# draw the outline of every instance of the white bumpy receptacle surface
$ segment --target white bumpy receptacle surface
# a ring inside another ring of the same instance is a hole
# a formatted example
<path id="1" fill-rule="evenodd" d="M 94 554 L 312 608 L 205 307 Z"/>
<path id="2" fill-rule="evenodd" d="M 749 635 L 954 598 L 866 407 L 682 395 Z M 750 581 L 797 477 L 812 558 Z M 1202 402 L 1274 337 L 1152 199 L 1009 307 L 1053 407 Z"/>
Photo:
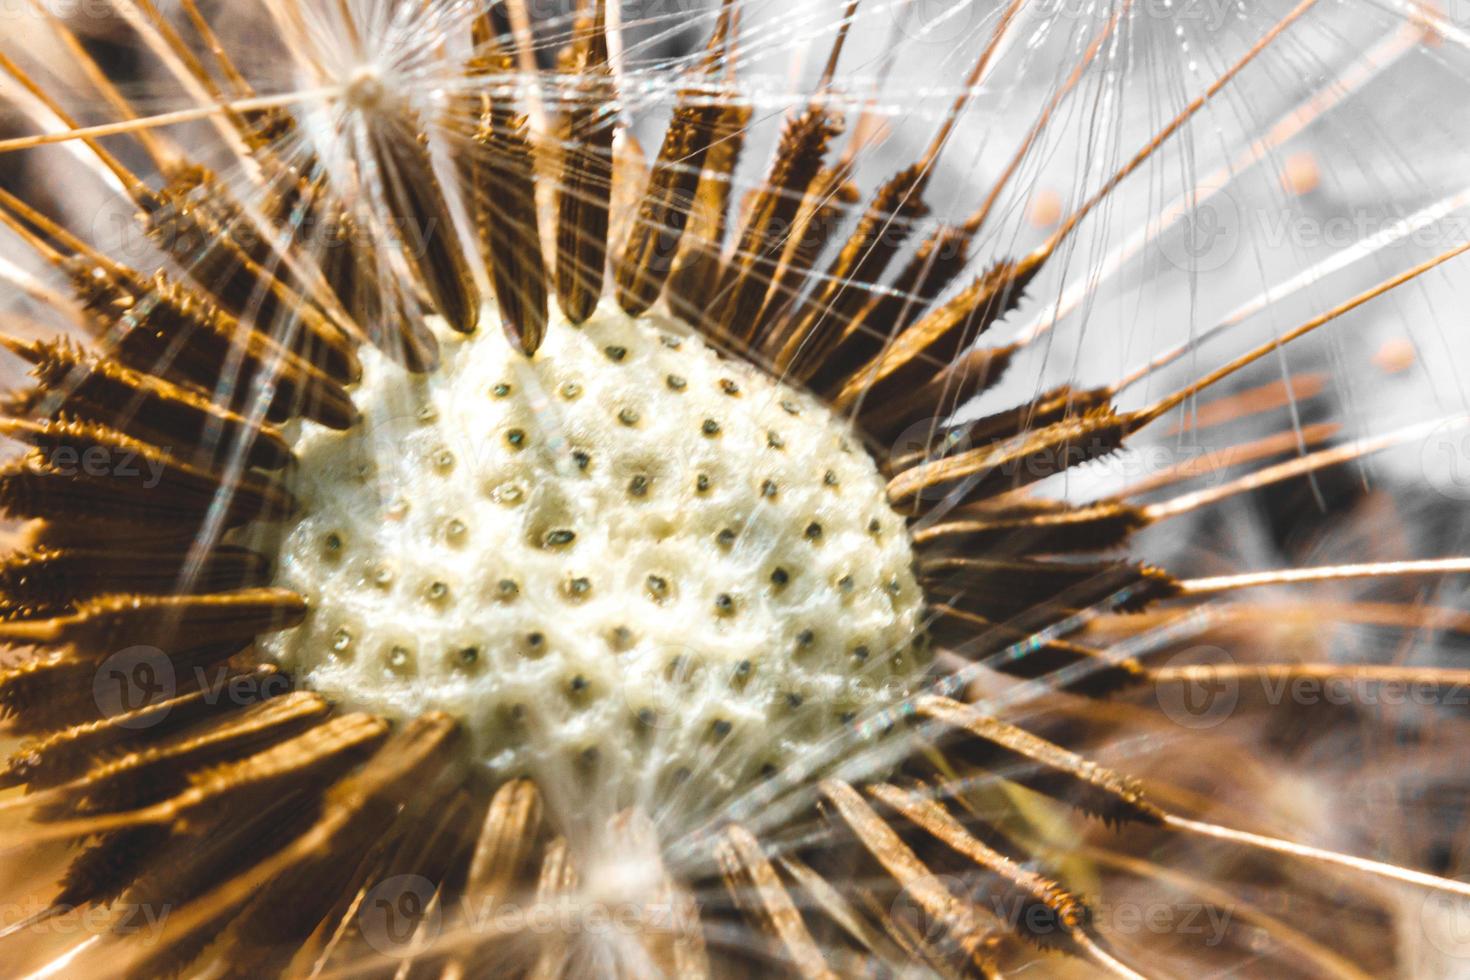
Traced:
<path id="1" fill-rule="evenodd" d="M 696 779 L 728 792 L 914 688 L 927 655 L 917 640 L 921 600 L 904 523 L 886 504 L 883 481 L 865 450 L 819 402 L 717 354 L 678 321 L 652 315 L 635 319 L 607 305 L 580 328 L 556 319 L 533 361 L 512 352 L 491 312 L 473 337 L 438 329 L 443 364 L 428 376 L 412 376 L 374 351 L 364 351 L 364 376 L 354 395 L 365 421 L 345 434 L 306 423 L 295 439 L 303 513 L 281 538 L 276 583 L 304 594 L 312 609 L 303 626 L 261 639 L 266 655 L 345 707 L 404 717 L 439 708 L 464 719 L 479 757 L 498 774 L 592 773 L 638 792 Z"/>

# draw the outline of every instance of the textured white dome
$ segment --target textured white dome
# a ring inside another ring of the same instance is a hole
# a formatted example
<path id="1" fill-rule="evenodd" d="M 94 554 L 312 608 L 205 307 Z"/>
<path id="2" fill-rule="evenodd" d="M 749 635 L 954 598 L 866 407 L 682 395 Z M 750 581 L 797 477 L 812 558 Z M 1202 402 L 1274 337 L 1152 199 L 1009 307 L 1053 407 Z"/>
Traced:
<path id="1" fill-rule="evenodd" d="M 312 610 L 304 625 L 262 640 L 265 654 L 346 707 L 404 717 L 439 708 L 466 719 L 481 758 L 500 775 L 582 766 L 637 794 L 696 777 L 728 791 L 838 731 L 853 716 L 889 703 L 915 686 L 927 654 L 917 643 L 921 600 L 904 523 L 886 504 L 883 481 L 865 450 L 820 403 L 739 362 L 723 359 L 678 321 L 652 315 L 634 320 L 609 304 L 580 328 L 557 319 L 533 361 L 510 351 L 492 311 L 469 338 L 438 328 L 443 365 L 429 376 L 412 376 L 374 351 L 364 351 L 364 376 L 354 395 L 365 421 L 345 434 L 307 423 L 296 438 L 302 517 L 284 533 L 276 581 L 306 596 Z"/>

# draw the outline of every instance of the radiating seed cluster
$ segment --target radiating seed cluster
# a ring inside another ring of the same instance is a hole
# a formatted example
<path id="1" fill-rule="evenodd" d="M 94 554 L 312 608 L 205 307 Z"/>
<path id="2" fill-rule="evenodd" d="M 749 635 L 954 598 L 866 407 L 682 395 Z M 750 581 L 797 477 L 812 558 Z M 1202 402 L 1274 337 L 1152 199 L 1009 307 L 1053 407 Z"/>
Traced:
<path id="1" fill-rule="evenodd" d="M 914 687 L 927 655 L 916 639 L 921 599 L 904 522 L 887 507 L 883 481 L 863 447 L 815 400 L 717 354 L 674 319 L 646 316 L 635 320 L 609 304 L 580 328 L 558 321 L 533 361 L 512 353 L 493 322 L 469 338 L 440 329 L 443 365 L 429 376 L 413 376 L 371 350 L 364 353 L 364 377 L 354 396 L 365 422 L 345 434 L 307 423 L 296 438 L 303 515 L 282 542 L 277 583 L 305 594 L 312 611 L 304 626 L 263 640 L 267 653 L 311 687 L 354 707 L 404 718 L 441 708 L 467 720 L 485 762 L 505 775 L 555 765 L 591 766 L 647 788 L 696 774 L 728 788 L 785 764 L 805 746 Z"/>

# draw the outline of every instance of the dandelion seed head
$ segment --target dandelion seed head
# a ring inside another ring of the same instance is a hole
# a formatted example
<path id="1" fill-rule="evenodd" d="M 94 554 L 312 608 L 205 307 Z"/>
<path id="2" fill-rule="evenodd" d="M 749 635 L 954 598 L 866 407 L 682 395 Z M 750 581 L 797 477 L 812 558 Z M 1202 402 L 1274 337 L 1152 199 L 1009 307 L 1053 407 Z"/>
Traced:
<path id="1" fill-rule="evenodd" d="M 40 262 L 0 272 L 49 315 L 81 304 L 87 351 L 0 344 L 37 368 L 37 387 L 12 393 L 4 431 L 35 448 L 0 474 L 0 503 L 36 534 L 0 565 L 13 670 L 0 677 L 0 715 L 34 740 L 0 768 L 0 785 L 27 788 L 18 840 L 77 841 L 39 901 L 147 919 L 154 898 L 170 911 L 162 937 L 92 936 L 33 974 L 194 975 L 357 974 L 404 962 L 466 976 L 995 975 L 1257 970 L 1324 976 L 1415 971 L 1418 943 L 1460 957 L 1453 907 L 1415 901 L 1397 922 L 1390 879 L 1463 897 L 1450 813 L 1426 802 L 1463 789 L 1451 712 L 1326 681 L 1438 687 L 1465 674 L 1430 658 L 1464 645 L 1463 595 L 1423 577 L 1470 571 L 1470 559 L 1394 561 L 1464 548 L 1434 521 L 1402 521 L 1425 479 L 1455 507 L 1466 499 L 1460 423 L 1345 449 L 1331 439 L 1379 434 L 1378 404 L 1458 361 L 1422 337 L 1444 314 L 1400 302 L 1389 337 L 1341 322 L 1304 343 L 1333 370 L 1302 372 L 1303 332 L 1336 321 L 1371 260 L 1388 273 L 1444 239 L 1408 240 L 1466 207 L 1458 118 L 1411 112 L 1415 59 L 1462 66 L 1470 41 L 1424 42 L 1432 15 L 1326 4 L 996 3 L 709 4 L 659 13 L 590 2 L 557 11 L 444 0 L 152 5 L 117 4 L 141 63 L 105 89 L 82 44 L 0 65 L 22 125 L 59 140 L 4 136 L 5 150 L 77 158 L 0 208 Z M 1390 507 L 1343 471 L 1393 444 L 1412 469 Z M 53 466 L 87 448 L 136 450 L 164 468 L 148 479 Z M 87 209 L 97 183 L 160 251 L 143 255 Z M 1353 220 L 1346 242 L 1322 233 L 1355 200 L 1411 206 L 1404 221 Z M 164 710 L 115 719 L 113 702 L 166 675 Z M 122 646 L 168 655 L 116 670 Z M 1354 394 L 1367 349 L 1379 394 Z"/>
<path id="2" fill-rule="evenodd" d="M 470 337 L 440 327 L 442 368 L 426 378 L 412 375 L 380 354 L 364 351 L 364 377 L 354 396 L 364 424 L 342 433 L 307 422 L 296 439 L 303 516 L 285 533 L 276 583 L 311 596 L 311 621 L 263 641 L 269 656 L 337 703 L 402 719 L 441 709 L 467 721 L 481 759 L 501 773 L 533 771 L 596 745 L 609 778 L 635 785 L 658 773 L 690 769 L 726 789 L 842 730 L 842 718 L 915 690 L 924 663 L 878 655 L 861 664 L 848 653 L 859 645 L 880 653 L 904 649 L 919 627 L 920 595 L 907 536 L 869 534 L 872 519 L 894 519 L 873 460 L 853 449 L 852 431 L 813 398 L 717 354 L 672 317 L 630 317 L 609 304 L 580 328 L 560 323 L 532 362 L 511 351 L 493 322 Z M 537 705 L 533 724 L 506 727 L 502 707 L 513 700 Z M 361 637 L 357 656 L 344 656 L 333 636 Z M 364 457 L 378 464 L 372 482 L 355 476 Z M 716 765 L 694 764 L 712 743 L 720 746 Z M 505 581 L 519 582 L 519 602 L 505 602 Z M 452 544 L 443 535 L 449 520 L 462 530 Z"/>

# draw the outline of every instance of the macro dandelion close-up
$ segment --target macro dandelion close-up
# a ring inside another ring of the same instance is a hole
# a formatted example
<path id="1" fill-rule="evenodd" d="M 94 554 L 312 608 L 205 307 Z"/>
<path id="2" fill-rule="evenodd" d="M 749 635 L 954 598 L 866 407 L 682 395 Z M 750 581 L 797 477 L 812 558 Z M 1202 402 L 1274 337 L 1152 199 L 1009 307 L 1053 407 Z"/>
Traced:
<path id="1" fill-rule="evenodd" d="M 1422 0 L 0 0 L 0 436 L 0 511 L 0 977 L 1437 977 L 1470 976 L 1470 521 L 1470 223 L 1470 10 Z"/>

